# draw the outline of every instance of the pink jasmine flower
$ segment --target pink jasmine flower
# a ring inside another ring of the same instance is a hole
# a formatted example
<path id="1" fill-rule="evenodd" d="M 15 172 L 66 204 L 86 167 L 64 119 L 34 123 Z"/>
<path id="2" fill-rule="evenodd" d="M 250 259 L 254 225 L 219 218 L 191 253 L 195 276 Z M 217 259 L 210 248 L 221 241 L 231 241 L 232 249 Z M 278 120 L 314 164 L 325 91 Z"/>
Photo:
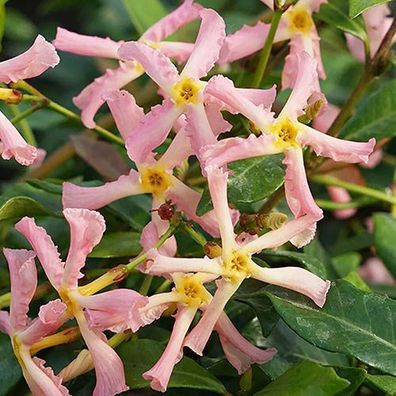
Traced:
<path id="1" fill-rule="evenodd" d="M 278 42 L 286 40 L 290 40 L 290 51 L 286 59 L 282 75 L 282 89 L 294 87 L 299 54 L 304 51 L 311 55 L 317 62 L 317 74 L 316 78 L 324 79 L 326 76 L 321 59 L 319 43 L 320 39 L 312 17 L 312 13 L 319 11 L 321 4 L 326 2 L 326 0 L 300 0 L 294 5 L 290 7 L 283 14 L 275 36 L 274 42 Z M 247 56 L 260 50 L 263 46 L 269 30 L 269 25 L 259 21 L 255 26 L 246 26 L 226 38 L 220 55 L 219 64 L 229 63 Z M 262 1 L 273 9 L 273 1 Z M 320 92 L 318 79 L 315 83 L 317 92 Z"/>
<path id="2" fill-rule="evenodd" d="M 388 284 L 390 285 L 395 284 L 395 280 L 382 261 L 377 257 L 371 257 L 365 261 L 363 265 L 359 268 L 358 272 L 361 277 L 366 281 L 375 284 Z"/>
<path id="3" fill-rule="evenodd" d="M 316 72 L 316 61 L 303 51 L 297 58 L 298 64 L 296 84 L 287 102 L 278 116 L 274 118 L 273 114 L 256 106 L 250 101 L 238 94 L 233 85 L 232 81 L 222 76 L 215 76 L 210 80 L 206 89 L 207 93 L 223 101 L 249 119 L 263 134 L 258 137 L 251 135 L 246 139 L 238 138 L 227 138 L 214 145 L 204 148 L 201 156 L 207 165 L 222 166 L 235 160 L 257 156 L 283 152 L 285 157 L 283 162 L 286 166 L 285 185 L 286 199 L 295 219 L 308 214 L 320 221 L 323 212 L 316 204 L 310 191 L 305 172 L 303 156 L 303 148 L 308 145 L 319 155 L 325 156 L 337 161 L 353 163 L 367 162 L 375 144 L 375 138 L 366 143 L 346 141 L 329 136 L 298 121 L 298 117 L 302 114 L 309 98 L 315 90 Z M 291 241 L 299 246 L 309 242 L 315 231 L 314 222 L 309 233 L 307 229 L 297 240 Z"/>
<path id="4" fill-rule="evenodd" d="M 0 63 L 0 82 L 6 83 L 15 82 L 22 79 L 32 78 L 40 75 L 50 67 L 55 67 L 59 62 L 59 58 L 54 47 L 49 43 L 39 34 L 31 47 L 23 53 L 15 57 Z M 38 155 L 37 149 L 33 146 L 28 144 L 9 120 L 0 112 L 0 133 L 1 155 L 3 159 L 8 160 L 13 157 L 22 165 L 32 165 Z"/>
<path id="5" fill-rule="evenodd" d="M 67 306 L 67 314 L 69 318 L 74 317 L 79 325 L 81 334 L 92 356 L 96 373 L 96 385 L 93 395 L 98 396 L 114 395 L 127 390 L 124 373 L 123 363 L 117 354 L 107 343 L 103 333 L 90 323 L 90 318 L 95 325 L 99 318 L 105 316 L 108 328 L 121 329 L 125 327 L 136 328 L 138 319 L 132 313 L 136 306 L 144 306 L 147 302 L 146 297 L 141 296 L 133 290 L 118 289 L 91 296 L 81 294 L 78 287 L 78 279 L 82 277 L 80 270 L 84 267 L 86 258 L 95 246 L 99 243 L 105 230 L 105 223 L 103 217 L 97 212 L 81 209 L 65 209 L 63 213 L 70 226 L 70 245 L 68 255 L 65 263 L 60 259 L 58 251 L 51 238 L 42 227 L 36 225 L 34 219 L 25 217 L 17 223 L 15 227 L 29 242 L 33 248 L 51 284 L 57 291 L 62 300 Z M 131 312 L 127 319 L 127 323 L 120 323 L 120 309 Z"/>
<path id="6" fill-rule="evenodd" d="M 392 19 L 390 16 L 390 10 L 387 4 L 381 4 L 370 8 L 362 14 L 366 27 L 370 48 L 370 57 L 372 58 L 379 48 L 383 38 L 390 27 L 392 23 Z M 354 57 L 364 63 L 366 58 L 365 53 L 364 45 L 362 41 L 356 37 L 350 34 L 345 34 L 348 47 Z"/>
<path id="7" fill-rule="evenodd" d="M 263 268 L 254 263 L 252 255 L 263 250 L 280 246 L 310 227 L 317 219 L 310 214 L 305 215 L 296 220 L 289 221 L 279 229 L 269 232 L 254 240 L 239 244 L 234 233 L 232 221 L 228 208 L 227 195 L 227 173 L 213 166 L 207 167 L 209 189 L 220 230 L 222 245 L 222 256 L 211 259 L 207 257 L 201 258 L 174 258 L 163 256 L 153 249 L 148 256 L 152 261 L 147 264 L 146 273 L 158 275 L 177 272 L 199 272 L 213 275 L 220 278 L 217 282 L 217 290 L 212 300 L 208 305 L 201 319 L 185 340 L 184 344 L 197 353 L 201 354 L 226 304 L 242 283 L 244 279 L 251 277 L 264 282 L 273 284 L 293 290 L 308 296 L 320 307 L 324 305 L 327 292 L 331 282 L 323 280 L 306 270 L 296 267 L 274 268 Z"/>
<path id="8" fill-rule="evenodd" d="M 125 61 L 119 57 L 117 51 L 123 41 L 116 42 L 108 38 L 103 38 L 77 34 L 58 27 L 57 36 L 53 43 L 58 49 L 80 55 L 104 58 L 111 58 L 119 60 L 119 66 L 115 69 L 107 69 L 105 74 L 86 87 L 78 96 L 73 99 L 74 104 L 82 111 L 82 121 L 86 127 L 91 128 L 95 127 L 94 116 L 104 103 L 103 94 L 109 91 L 120 89 L 143 74 L 144 70 L 139 63 L 132 59 Z M 185 0 L 179 7 L 149 28 L 141 37 L 138 42 L 147 44 L 181 63 L 185 61 L 191 52 L 193 47 L 192 43 L 175 42 L 163 41 L 181 27 L 198 18 L 202 7 L 191 0 Z"/>
<path id="9" fill-rule="evenodd" d="M 69 395 L 68 390 L 63 386 L 60 378 L 55 376 L 51 368 L 44 366 L 45 361 L 36 357 L 31 357 L 30 349 L 33 344 L 39 341 L 44 337 L 56 331 L 67 319 L 66 311 L 67 306 L 58 299 L 50 302 L 40 307 L 38 317 L 33 320 L 28 319 L 29 306 L 37 287 L 37 272 L 34 260 L 36 254 L 32 251 L 24 250 L 3 249 L 9 267 L 11 286 L 11 299 L 10 312 L 0 311 L 0 331 L 5 332 L 10 336 L 14 352 L 23 372 L 24 377 L 34 396 L 44 395 L 49 396 L 60 396 Z"/>

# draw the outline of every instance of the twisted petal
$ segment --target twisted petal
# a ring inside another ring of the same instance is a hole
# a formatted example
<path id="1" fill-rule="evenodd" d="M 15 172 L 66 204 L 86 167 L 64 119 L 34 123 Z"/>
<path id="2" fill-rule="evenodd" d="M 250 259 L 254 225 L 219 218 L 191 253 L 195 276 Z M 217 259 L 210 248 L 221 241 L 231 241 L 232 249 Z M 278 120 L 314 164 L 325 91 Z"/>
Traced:
<path id="1" fill-rule="evenodd" d="M 225 38 L 225 24 L 223 19 L 213 9 L 203 9 L 200 13 L 202 20 L 199 32 L 195 42 L 194 48 L 182 72 L 182 75 L 198 79 L 204 77 L 213 67 L 219 57 L 219 54 Z"/>
<path id="2" fill-rule="evenodd" d="M 103 97 L 109 107 L 117 127 L 125 142 L 129 135 L 139 123 L 144 116 L 144 112 L 142 108 L 138 106 L 132 94 L 124 90 L 120 91 L 119 90 L 106 93 Z"/>
<path id="3" fill-rule="evenodd" d="M 68 182 L 63 183 L 62 203 L 64 208 L 82 208 L 95 210 L 105 206 L 115 201 L 129 196 L 143 193 L 140 186 L 139 179 L 139 175 L 135 170 L 131 170 L 129 175 L 122 175 L 115 181 L 106 183 L 102 186 L 94 187 L 81 187 Z"/>
<path id="4" fill-rule="evenodd" d="M 15 331 L 19 331 L 25 328 L 28 323 L 28 318 L 27 314 L 29 310 L 29 305 L 35 293 L 37 285 L 37 272 L 34 260 L 36 255 L 33 251 L 8 249 L 4 248 L 3 252 L 8 264 L 10 276 L 11 292 L 10 315 L 10 322 L 11 326 Z"/>
<path id="5" fill-rule="evenodd" d="M 82 90 L 78 96 L 73 99 L 73 103 L 81 110 L 82 123 L 88 128 L 92 128 L 95 127 L 94 117 L 99 109 L 104 103 L 103 96 L 108 92 L 120 89 L 127 84 L 142 75 L 144 72 L 140 66 L 133 62 L 120 62 L 119 67 L 115 69 L 107 69 L 104 75 L 97 78 L 90 84 Z"/>
<path id="6" fill-rule="evenodd" d="M 109 38 L 104 38 L 79 34 L 72 32 L 58 26 L 56 37 L 52 43 L 57 49 L 79 55 L 93 57 L 118 59 L 118 53 L 117 53 L 119 46 L 124 42 L 122 41 L 116 42 Z"/>
<path id="7" fill-rule="evenodd" d="M 85 261 L 87 256 L 100 241 L 106 228 L 104 217 L 99 212 L 82 209 L 66 208 L 63 213 L 70 227 L 70 245 L 65 267 L 64 277 L 63 282 L 65 282 L 71 287 L 77 287 L 78 279 L 82 276 L 80 273 L 80 269 L 85 266 Z"/>
<path id="8" fill-rule="evenodd" d="M 142 327 L 152 323 L 153 321 L 158 319 L 162 314 L 169 306 L 170 304 L 178 302 L 179 300 L 177 293 L 171 292 L 167 292 L 169 293 L 164 293 L 153 295 L 149 297 L 149 303 L 139 310 L 139 318 L 141 322 L 140 325 Z"/>
<path id="9" fill-rule="evenodd" d="M 28 217 L 24 217 L 15 225 L 15 229 L 23 235 L 29 242 L 37 256 L 43 268 L 46 275 L 53 287 L 57 290 L 59 290 L 62 281 L 64 270 L 64 264 L 60 258 L 59 253 L 50 236 L 49 236 L 44 228 L 37 226 L 34 219 Z"/>
<path id="10" fill-rule="evenodd" d="M 143 374 L 143 378 L 150 381 L 151 388 L 157 391 L 165 392 L 172 372 L 174 367 L 181 359 L 183 355 L 183 342 L 186 334 L 196 313 L 196 309 L 191 309 L 193 308 L 179 306 L 175 318 L 175 322 L 170 339 L 169 340 L 166 348 L 158 362 L 148 371 Z"/>
<path id="11" fill-rule="evenodd" d="M 0 151 L 3 159 L 8 160 L 13 157 L 14 157 L 16 161 L 25 166 L 32 165 L 37 157 L 38 153 L 37 149 L 34 146 L 27 144 L 18 131 L 8 119 L 0 112 L 0 142 L 1 147 Z"/>
<path id="12" fill-rule="evenodd" d="M 299 134 L 298 139 L 303 145 L 307 145 L 311 147 L 317 155 L 325 156 L 337 161 L 352 163 L 361 163 L 359 162 L 367 163 L 369 159 L 369 155 L 373 152 L 376 140 L 372 138 L 367 142 L 354 142 L 340 139 L 327 135 L 305 125 L 303 132 Z"/>
<path id="13" fill-rule="evenodd" d="M 38 35 L 33 44 L 27 51 L 15 57 L 0 63 L 0 81 L 6 83 L 15 82 L 22 79 L 32 78 L 40 75 L 50 67 L 55 67 L 59 62 L 59 58 L 53 45 L 46 41 L 44 37 L 40 35 Z"/>
<path id="14" fill-rule="evenodd" d="M 326 300 L 326 296 L 331 284 L 331 282 L 327 280 L 325 281 L 308 271 L 304 269 L 296 267 L 270 268 L 264 268 L 256 265 L 252 277 L 261 281 L 272 284 L 292 290 L 305 295 L 313 300 L 318 307 L 323 307 Z"/>

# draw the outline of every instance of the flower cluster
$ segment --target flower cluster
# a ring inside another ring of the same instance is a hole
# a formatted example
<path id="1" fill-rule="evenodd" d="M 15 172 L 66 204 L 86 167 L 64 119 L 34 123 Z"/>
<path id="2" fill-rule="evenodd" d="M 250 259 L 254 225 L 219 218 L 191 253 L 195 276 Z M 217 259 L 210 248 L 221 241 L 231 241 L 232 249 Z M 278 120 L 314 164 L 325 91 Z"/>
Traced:
<path id="1" fill-rule="evenodd" d="M 152 26 L 136 41 L 126 42 L 78 34 L 59 28 L 52 46 L 40 36 L 26 53 L 0 64 L 0 80 L 5 83 L 36 76 L 60 62 L 54 48 L 84 56 L 117 59 L 119 68 L 109 70 L 84 89 L 73 101 L 82 110 L 82 121 L 89 129 L 95 126 L 94 116 L 104 103 L 108 105 L 134 167 L 129 173 L 101 186 L 86 187 L 67 182 L 63 185 L 63 214 L 70 226 L 70 247 L 66 260 L 62 260 L 50 235 L 31 218 L 25 217 L 14 226 L 30 243 L 33 251 L 4 249 L 10 272 L 12 297 L 10 312 L 0 311 L 0 329 L 8 333 L 25 378 L 34 395 L 68 395 L 68 391 L 62 383 L 68 379 L 67 369 L 56 376 L 43 360 L 32 356 L 37 344 L 71 320 L 75 320 L 90 354 L 96 374 L 95 396 L 115 395 L 128 389 L 121 359 L 108 343 L 104 330 L 113 332 L 136 331 L 158 319 L 166 310 L 173 310 L 175 323 L 167 347 L 156 364 L 143 375 L 155 390 L 166 391 L 173 368 L 182 357 L 185 346 L 201 356 L 213 331 L 218 333 L 225 356 L 238 373 L 243 373 L 254 363 L 266 363 L 276 354 L 275 348 L 259 349 L 242 336 L 225 313 L 227 303 L 245 280 L 249 278 L 295 291 L 309 297 L 319 308 L 324 306 L 331 283 L 299 267 L 267 268 L 256 263 L 254 255 L 266 249 L 275 249 L 289 242 L 300 249 L 314 238 L 317 222 L 324 216 L 310 192 L 304 162 L 306 148 L 333 161 L 355 164 L 368 162 L 375 145 L 374 139 L 364 142 L 346 141 L 324 134 L 335 112 L 320 90 L 320 81 L 326 77 L 320 54 L 319 37 L 312 16 L 326 0 L 300 0 L 283 12 L 274 41 L 290 40 L 282 76 L 282 89 L 292 88 L 286 104 L 276 113 L 271 109 L 277 94 L 276 87 L 261 89 L 236 87 L 234 81 L 219 73 L 223 66 L 262 49 L 270 26 L 262 22 L 226 36 L 224 21 L 218 13 L 189 0 L 185 0 L 178 8 Z M 144 274 L 162 276 L 174 283 L 172 290 L 146 297 L 131 289 L 119 288 L 96 294 L 103 287 L 79 287 L 78 282 L 87 257 L 105 233 L 105 220 L 97 210 L 119 199 L 138 194 L 152 194 L 151 220 L 143 230 L 140 241 L 147 259 L 137 268 Z M 282 153 L 286 170 L 284 183 L 286 202 L 294 218 L 257 235 L 241 232 L 237 225 L 240 215 L 237 209 L 230 207 L 227 194 L 228 164 L 233 161 Z M 169 227 L 169 216 L 161 216 L 157 208 L 169 202 L 189 220 L 199 224 L 211 237 L 220 239 L 209 256 L 195 258 L 177 257 L 177 240 L 172 235 L 160 247 L 155 244 Z M 13 157 L 23 165 L 31 165 L 38 156 L 37 149 L 27 144 L 7 119 L 0 114 L 0 132 L 3 159 Z M 194 156 L 208 184 L 213 209 L 200 216 L 196 212 L 202 194 L 180 180 L 175 170 Z M 133 95 L 121 88 L 145 73 L 157 84 L 162 102 L 146 112 L 137 104 Z M 26 316 L 37 285 L 35 256 L 59 297 L 41 307 L 37 318 L 31 320 Z M 164 41 L 180 28 L 195 20 L 201 21 L 195 43 Z M 241 115 L 248 120 L 252 133 L 247 136 L 227 136 L 232 126 L 224 117 L 225 112 Z M 317 117 L 311 125 L 301 119 L 309 112 Z M 331 194 L 337 199 L 342 192 L 333 190 Z M 210 293 L 205 286 L 214 283 Z M 263 1 L 272 8 L 273 2 Z M 191 326 L 198 314 L 199 321 Z M 362 55 L 355 46 L 357 57 Z"/>

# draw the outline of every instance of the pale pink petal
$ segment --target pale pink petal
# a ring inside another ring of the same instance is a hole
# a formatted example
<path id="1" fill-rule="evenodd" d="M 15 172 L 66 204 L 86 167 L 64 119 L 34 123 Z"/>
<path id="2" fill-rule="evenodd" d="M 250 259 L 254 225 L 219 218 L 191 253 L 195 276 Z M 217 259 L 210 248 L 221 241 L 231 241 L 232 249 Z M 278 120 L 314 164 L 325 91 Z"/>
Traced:
<path id="1" fill-rule="evenodd" d="M 158 241 L 161 235 L 158 231 L 156 224 L 151 220 L 143 229 L 141 234 L 139 243 L 146 252 L 152 248 Z M 167 240 L 159 249 L 160 253 L 170 257 L 174 256 L 177 250 L 176 240 L 173 236 Z"/>
<path id="2" fill-rule="evenodd" d="M 222 133 L 227 132 L 232 129 L 232 124 L 225 120 L 222 115 L 221 111 L 223 106 L 221 102 L 219 103 L 207 103 L 205 106 L 206 115 L 211 129 L 214 135 L 217 136 Z"/>
<path id="3" fill-rule="evenodd" d="M 153 295 L 149 297 L 149 303 L 139 310 L 140 327 L 146 326 L 159 318 L 162 314 L 170 305 L 179 301 L 179 297 L 177 293 L 171 292 L 167 292 L 169 293 L 164 293 Z"/>
<path id="4" fill-rule="evenodd" d="M 29 305 L 35 293 L 37 285 L 37 272 L 34 259 L 36 255 L 34 252 L 22 249 L 17 250 L 4 248 L 3 252 L 8 264 L 10 276 L 11 292 L 10 315 L 10 322 L 12 327 L 15 331 L 19 331 L 27 326 L 28 322 L 28 317 Z"/>
<path id="5" fill-rule="evenodd" d="M 289 149 L 285 151 L 285 157 L 283 162 L 286 166 L 285 181 L 285 192 L 287 203 L 295 218 L 298 218 L 304 215 L 309 214 L 321 218 L 323 214 L 321 209 L 316 204 L 309 187 L 306 175 L 302 150 L 298 148 L 296 149 Z"/>
<path id="6" fill-rule="evenodd" d="M 241 334 L 232 323 L 225 313 L 222 313 L 216 324 L 215 329 L 218 332 L 221 344 L 227 359 L 237 371 L 240 376 L 253 364 L 256 363 L 263 364 L 271 360 L 277 352 L 276 348 L 271 348 L 263 350 L 255 346 L 246 339 Z"/>
<path id="7" fill-rule="evenodd" d="M 179 165 L 191 155 L 193 154 L 193 152 L 190 139 L 187 135 L 186 128 L 182 127 L 176 134 L 168 148 L 165 152 L 161 157 L 158 163 L 164 164 L 165 168 L 172 169 Z"/>
<path id="8" fill-rule="evenodd" d="M 12 330 L 9 313 L 6 311 L 0 311 L 0 331 L 7 334 L 11 336 Z"/>
<path id="9" fill-rule="evenodd" d="M 372 154 L 370 155 L 367 163 L 361 164 L 361 165 L 363 168 L 372 169 L 376 167 L 382 161 L 383 157 L 384 154 L 382 149 L 380 148 L 375 148 Z"/>
<path id="10" fill-rule="evenodd" d="M 330 197 L 333 202 L 341 203 L 350 202 L 352 199 L 348 191 L 343 188 L 338 187 L 334 186 L 328 186 L 327 189 L 328 193 Z M 334 210 L 333 213 L 336 218 L 342 219 L 346 219 L 351 217 L 355 215 L 357 211 L 357 209 L 355 208 L 352 208 L 348 209 Z"/>
<path id="11" fill-rule="evenodd" d="M 81 115 L 83 123 L 87 128 L 91 128 L 95 127 L 94 117 L 99 109 L 104 103 L 103 97 L 107 92 L 120 89 L 130 82 L 141 76 L 144 72 L 141 67 L 132 62 L 120 62 L 119 67 L 115 69 L 107 69 L 104 75 L 97 78 L 90 84 L 81 91 L 79 95 L 73 98 L 73 102 L 81 111 Z"/>
<path id="12" fill-rule="evenodd" d="M 38 148 L 37 149 L 37 155 L 31 166 L 32 169 L 36 169 L 40 167 L 44 161 L 46 157 L 47 153 L 44 149 Z"/>
<path id="13" fill-rule="evenodd" d="M 175 319 L 175 323 L 168 343 L 161 357 L 151 369 L 143 374 L 143 378 L 150 381 L 151 388 L 161 392 L 165 392 L 174 367 L 179 362 L 183 355 L 183 342 L 186 334 L 194 318 L 197 309 L 180 306 L 179 304 Z"/>
<path id="14" fill-rule="evenodd" d="M 49 236 L 44 228 L 37 226 L 33 218 L 25 217 L 15 224 L 15 229 L 25 237 L 29 242 L 37 256 L 50 282 L 57 291 L 61 286 L 64 270 L 64 264 L 60 258 L 59 253 L 50 236 Z"/>
<path id="15" fill-rule="evenodd" d="M 303 132 L 298 134 L 298 140 L 304 145 L 308 145 L 314 150 L 317 155 L 328 157 L 336 161 L 352 163 L 361 163 L 359 162 L 367 163 L 370 155 L 373 151 L 376 142 L 375 138 L 371 138 L 368 142 L 354 142 L 336 138 L 325 134 L 307 126 L 304 126 Z"/>
<path id="16" fill-rule="evenodd" d="M 251 254 L 260 252 L 265 249 L 275 248 L 280 246 L 287 242 L 294 237 L 300 234 L 305 230 L 310 228 L 314 224 L 318 221 L 318 217 L 310 215 L 306 215 L 296 219 L 287 222 L 279 229 L 270 231 L 258 238 L 250 242 L 243 246 L 240 250 Z"/>
<path id="17" fill-rule="evenodd" d="M 217 288 L 216 292 L 212 300 L 205 309 L 205 310 L 199 322 L 187 336 L 183 345 L 188 347 L 200 356 L 202 356 L 203 351 L 216 324 L 223 311 L 226 304 L 239 287 L 243 280 L 243 278 L 238 281 L 233 282 L 223 279 L 216 282 Z"/>
<path id="18" fill-rule="evenodd" d="M 37 318 L 33 320 L 25 330 L 19 334 L 21 341 L 26 345 L 31 345 L 39 341 L 44 337 L 56 331 L 68 319 L 67 310 L 67 306 L 60 299 L 56 299 L 40 307 L 39 313 Z"/>
<path id="19" fill-rule="evenodd" d="M 108 330 L 117 333 L 125 331 L 129 329 L 133 332 L 137 331 L 141 325 L 141 320 L 138 310 L 143 307 L 148 303 L 148 298 L 131 289 L 117 289 L 90 296 L 81 296 L 79 299 L 80 306 L 84 307 L 90 326 L 101 331 Z"/>
<path id="20" fill-rule="evenodd" d="M 359 268 L 358 272 L 361 277 L 366 281 L 375 284 L 386 284 L 391 285 L 395 284 L 395 280 L 392 275 L 381 260 L 377 257 L 371 257 L 365 261 L 363 265 Z"/>
<path id="21" fill-rule="evenodd" d="M 81 276 L 80 269 L 84 267 L 86 258 L 100 241 L 106 228 L 104 217 L 99 212 L 82 209 L 67 208 L 62 211 L 70 227 L 70 245 L 66 262 L 63 282 L 72 288 L 77 287 L 78 280 Z"/>
<path id="22" fill-rule="evenodd" d="M 227 138 L 220 141 L 215 144 L 204 147 L 201 152 L 201 156 L 206 166 L 214 166 L 219 167 L 234 161 L 252 157 L 275 154 L 281 151 L 274 145 L 275 137 L 271 134 L 263 134 L 258 137 L 252 134 L 245 138 L 238 137 L 234 138 Z"/>
<path id="23" fill-rule="evenodd" d="M 113 91 L 105 94 L 103 97 L 109 107 L 117 127 L 124 141 L 126 141 L 128 136 L 139 123 L 144 116 L 144 112 L 142 108 L 137 105 L 135 99 L 132 94 L 124 90 L 120 91 Z"/>
<path id="24" fill-rule="evenodd" d="M 59 50 L 79 55 L 93 57 L 118 59 L 118 53 L 117 53 L 119 46 L 124 42 L 122 41 L 117 42 L 107 37 L 105 38 L 80 34 L 72 32 L 58 26 L 56 37 L 52 44 Z"/>
<path id="25" fill-rule="evenodd" d="M 321 5 L 327 3 L 327 0 L 303 0 L 301 3 L 306 5 L 311 11 L 312 12 L 318 12 L 320 8 Z"/>
<path id="26" fill-rule="evenodd" d="M 22 79 L 32 78 L 40 75 L 50 67 L 53 68 L 58 64 L 60 60 L 53 45 L 46 41 L 44 37 L 40 35 L 38 35 L 33 44 L 27 51 L 15 57 L 0 63 L 0 81 L 6 83 L 15 82 Z"/>
<path id="27" fill-rule="evenodd" d="M 220 52 L 220 57 L 218 61 L 220 65 L 233 62 L 236 60 L 246 57 L 260 50 L 263 46 L 269 31 L 270 25 L 259 21 L 257 24 L 253 26 L 245 25 L 239 30 L 225 38 L 223 47 Z"/>
<path id="28" fill-rule="evenodd" d="M 221 16 L 211 9 L 204 9 L 199 13 L 202 20 L 200 28 L 196 39 L 194 48 L 182 72 L 183 76 L 199 79 L 207 75 L 207 73 L 211 70 L 218 59 L 225 37 L 225 24 Z"/>
<path id="29" fill-rule="evenodd" d="M 121 59 L 126 60 L 135 60 L 143 67 L 145 71 L 164 91 L 169 92 L 171 86 L 177 82 L 180 77 L 176 68 L 169 59 L 159 51 L 148 46 L 142 43 L 134 42 L 127 42 L 121 46 L 118 52 Z"/>
<path id="30" fill-rule="evenodd" d="M 68 182 L 63 183 L 62 203 L 64 208 L 82 208 L 95 210 L 105 206 L 115 201 L 126 197 L 143 193 L 139 183 L 139 175 L 135 170 L 131 170 L 129 174 L 120 176 L 116 181 L 105 183 L 104 185 L 96 187 L 81 187 Z"/>
<path id="31" fill-rule="evenodd" d="M 365 59 L 365 51 L 363 42 L 358 38 L 357 37 L 352 35 L 353 34 L 346 33 L 345 35 L 348 48 L 352 55 L 354 57 L 361 62 L 364 63 Z"/>
<path id="32" fill-rule="evenodd" d="M 178 30 L 178 29 L 199 17 L 199 13 L 202 8 L 199 4 L 193 2 L 193 0 L 185 0 L 180 6 L 170 13 L 161 19 L 144 32 L 141 38 L 143 40 L 149 40 L 157 42 L 162 40 L 166 38 Z"/>
<path id="33" fill-rule="evenodd" d="M 326 133 L 336 118 L 339 112 L 339 108 L 333 105 L 329 104 L 328 103 L 324 111 L 320 111 L 320 112 L 313 120 L 312 124 L 314 129 L 315 129 L 321 132 Z"/>
<path id="34" fill-rule="evenodd" d="M 260 0 L 271 9 L 273 10 L 274 8 L 274 0 Z"/>
<path id="35" fill-rule="evenodd" d="M 3 159 L 8 160 L 13 157 L 14 157 L 16 161 L 23 165 L 27 166 L 33 164 L 38 155 L 37 150 L 34 146 L 27 144 L 23 138 L 18 131 L 8 119 L 0 112 L 0 129 L 1 155 Z"/>
<path id="36" fill-rule="evenodd" d="M 152 150 L 158 147 L 165 140 L 171 129 L 181 113 L 181 109 L 177 106 L 169 99 L 165 99 L 161 105 L 157 105 L 152 107 L 150 112 L 143 117 L 140 123 L 132 132 L 128 137 L 126 144 L 129 157 L 134 161 L 138 163 L 144 163 Z"/>
<path id="37" fill-rule="evenodd" d="M 312 30 L 310 37 L 311 41 L 312 50 L 313 52 L 312 56 L 316 59 L 317 63 L 317 67 L 318 77 L 321 79 L 326 79 L 326 74 L 322 60 L 321 54 L 320 43 L 320 38 L 318 33 L 315 27 Z"/>
<path id="38" fill-rule="evenodd" d="M 270 110 L 272 105 L 275 100 L 277 91 L 276 90 L 276 85 L 274 85 L 270 88 L 266 89 L 236 88 L 237 92 L 239 92 L 246 98 L 256 105 L 264 107 L 266 109 Z"/>
<path id="39" fill-rule="evenodd" d="M 327 280 L 325 281 L 308 271 L 298 267 L 266 268 L 256 265 L 252 277 L 259 280 L 295 291 L 304 295 L 312 299 L 318 307 L 323 307 L 326 300 L 326 296 L 331 284 L 331 282 Z"/>
<path id="40" fill-rule="evenodd" d="M 174 59 L 179 64 L 183 63 L 188 59 L 192 52 L 194 47 L 194 43 L 178 42 L 163 41 L 156 44 L 156 47 L 165 55 L 169 58 Z"/>

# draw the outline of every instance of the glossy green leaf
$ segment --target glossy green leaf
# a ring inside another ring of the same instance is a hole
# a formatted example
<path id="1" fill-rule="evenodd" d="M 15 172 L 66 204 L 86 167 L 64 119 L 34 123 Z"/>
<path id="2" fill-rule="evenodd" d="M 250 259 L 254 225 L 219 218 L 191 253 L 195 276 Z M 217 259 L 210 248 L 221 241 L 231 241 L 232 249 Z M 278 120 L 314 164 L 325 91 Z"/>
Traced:
<path id="1" fill-rule="evenodd" d="M 361 255 L 357 252 L 349 252 L 341 255 L 336 256 L 332 258 L 333 265 L 337 273 L 341 278 L 347 275 L 351 272 L 357 270 L 361 261 Z"/>
<path id="2" fill-rule="evenodd" d="M 366 379 L 367 377 L 367 382 L 374 385 L 388 395 L 396 395 L 396 377 L 387 375 L 375 375 L 367 374 Z"/>
<path id="3" fill-rule="evenodd" d="M 395 243 L 396 227 L 396 219 L 389 214 L 385 213 L 377 213 L 373 215 L 374 225 L 374 242 L 378 256 L 381 258 L 385 265 L 395 278 L 396 276 L 396 247 Z"/>
<path id="4" fill-rule="evenodd" d="M 360 360 L 387 373 L 396 374 L 396 319 L 396 301 L 386 297 L 362 291 L 354 287 L 348 282 L 341 280 L 333 285 L 328 294 L 325 306 L 321 310 L 317 307 L 307 298 L 299 294 L 279 288 L 269 287 L 263 291 L 272 301 L 277 311 L 286 323 L 303 338 L 315 345 L 330 351 L 345 353 L 354 356 Z"/>
<path id="5" fill-rule="evenodd" d="M 140 234 L 135 232 L 115 232 L 111 233 L 106 233 L 99 244 L 97 245 L 89 256 L 89 257 L 98 258 L 127 257 L 130 257 L 138 255 L 142 249 L 142 248 L 139 242 L 140 238 Z"/>
<path id="6" fill-rule="evenodd" d="M 323 396 L 330 396 L 336 394 L 349 386 L 350 382 L 338 376 L 333 368 L 329 367 L 324 367 L 312 362 L 304 361 L 296 364 L 281 376 L 267 386 L 261 391 L 256 393 L 255 396 L 275 395 L 290 396 L 304 396 L 308 395 Z"/>
<path id="7" fill-rule="evenodd" d="M 380 89 L 373 93 L 364 100 L 350 120 L 346 124 L 340 133 L 340 137 L 349 139 L 350 140 L 365 141 L 372 137 L 376 137 L 377 141 L 383 138 L 396 136 L 396 125 L 395 121 L 396 115 L 396 96 L 394 93 L 396 90 L 396 79 L 381 85 Z"/>
<path id="8" fill-rule="evenodd" d="M 365 369 L 360 368 L 350 367 L 333 367 L 338 376 L 343 378 L 349 381 L 350 385 L 346 388 L 341 391 L 337 396 L 355 396 L 358 390 L 366 378 L 367 373 Z"/>
<path id="9" fill-rule="evenodd" d="M 140 36 L 150 27 L 156 22 L 167 14 L 167 11 L 162 4 L 160 0 L 146 0 L 142 1 L 130 0 L 123 0 L 124 5 L 133 24 Z"/>
<path id="10" fill-rule="evenodd" d="M 127 382 L 131 389 L 141 389 L 149 386 L 149 382 L 142 378 L 142 374 L 153 366 L 157 362 L 165 347 L 157 341 L 145 339 L 134 340 L 120 346 L 117 351 L 124 363 L 126 372 Z M 209 392 L 213 392 L 224 395 L 225 391 L 224 385 L 205 369 L 190 358 L 184 357 L 175 367 L 167 388 L 184 388 L 205 390 Z"/>
<path id="11" fill-rule="evenodd" d="M 22 377 L 22 373 L 13 352 L 10 340 L 8 336 L 0 333 L 0 371 L 2 376 L 2 380 L 0 382 L 0 396 L 6 396 L 18 382 Z"/>
<path id="12" fill-rule="evenodd" d="M 391 0 L 349 0 L 349 17 L 354 18 L 370 8 L 390 1 Z"/>
<path id="13" fill-rule="evenodd" d="M 17 219 L 21 218 L 25 216 L 46 216 L 50 215 L 54 216 L 55 214 L 47 209 L 38 202 L 31 198 L 22 196 L 18 196 L 9 199 L 0 206 L 0 220 Z"/>

